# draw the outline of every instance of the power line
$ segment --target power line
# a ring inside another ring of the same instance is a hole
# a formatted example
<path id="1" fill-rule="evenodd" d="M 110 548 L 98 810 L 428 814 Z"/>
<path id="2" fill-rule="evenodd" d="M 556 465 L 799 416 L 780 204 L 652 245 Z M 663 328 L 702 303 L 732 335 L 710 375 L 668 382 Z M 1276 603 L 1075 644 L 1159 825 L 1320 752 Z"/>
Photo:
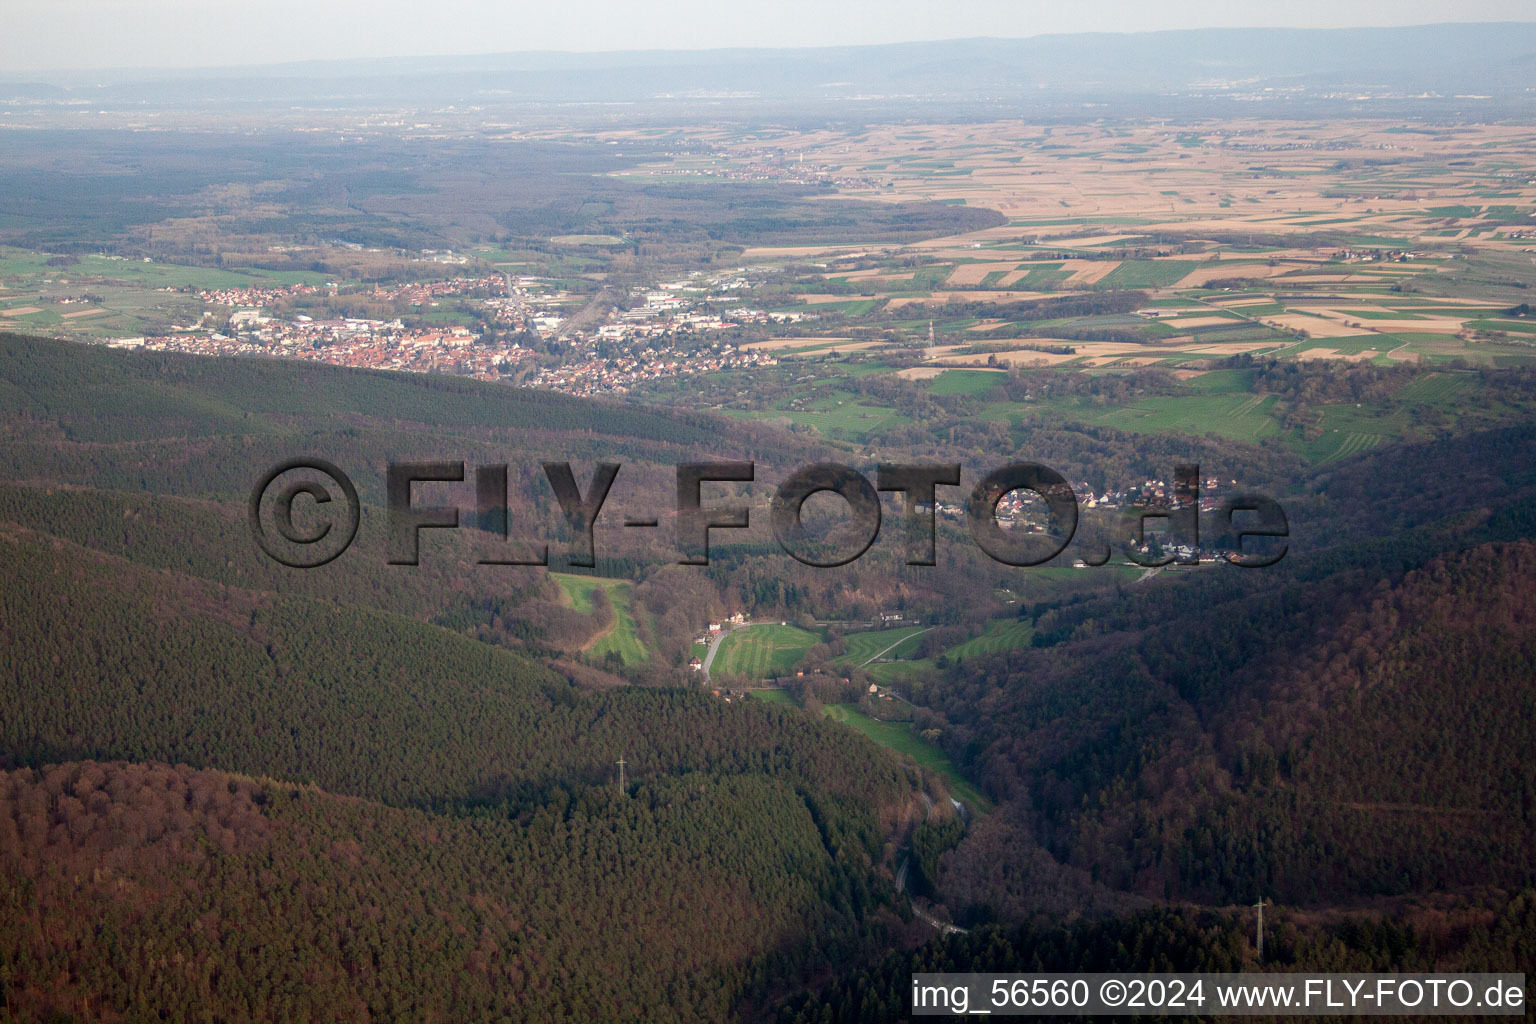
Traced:
<path id="1" fill-rule="evenodd" d="M 1263 911 L 1265 900 L 1261 898 L 1255 905 L 1257 911 L 1256 934 L 1256 943 L 1257 959 L 1260 964 L 1263 961 L 1264 947 Z"/>

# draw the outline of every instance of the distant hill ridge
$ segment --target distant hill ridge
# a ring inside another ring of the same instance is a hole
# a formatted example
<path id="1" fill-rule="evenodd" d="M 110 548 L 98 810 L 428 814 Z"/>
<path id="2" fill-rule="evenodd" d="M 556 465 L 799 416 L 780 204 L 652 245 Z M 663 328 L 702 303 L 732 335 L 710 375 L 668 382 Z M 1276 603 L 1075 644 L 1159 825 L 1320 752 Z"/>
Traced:
<path id="1" fill-rule="evenodd" d="M 897 92 L 910 99 L 1013 103 L 1045 93 L 1136 95 L 1196 89 L 1365 89 L 1518 97 L 1525 94 L 1536 49 L 1536 22 L 1506 22 L 1335 29 L 1208 28 L 1138 33 L 1085 33 L 816 48 L 626 51 L 598 53 L 532 52 L 501 54 L 308 62 L 210 69 L 145 70 L 13 75 L 0 92 L 58 99 L 58 88 L 92 88 L 92 102 L 138 98 L 211 102 L 300 99 L 321 88 L 330 102 L 410 98 L 426 102 L 473 96 L 494 101 L 555 103 L 681 99 L 711 95 L 741 100 L 873 100 Z"/>

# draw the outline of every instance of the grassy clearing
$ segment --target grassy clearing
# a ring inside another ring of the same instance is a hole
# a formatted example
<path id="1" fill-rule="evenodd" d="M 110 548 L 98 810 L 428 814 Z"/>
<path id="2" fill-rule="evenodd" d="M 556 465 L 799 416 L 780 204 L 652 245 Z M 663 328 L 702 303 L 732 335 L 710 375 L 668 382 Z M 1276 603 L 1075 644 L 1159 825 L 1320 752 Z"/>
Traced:
<path id="1" fill-rule="evenodd" d="M 1468 322 L 1465 326 L 1477 330 L 1518 333 L 1523 334 L 1536 334 L 1536 322 L 1504 319 L 1479 319 Z"/>
<path id="2" fill-rule="evenodd" d="M 1032 623 L 1016 619 L 1001 619 L 990 622 L 983 633 L 944 652 L 951 660 L 974 657 L 1029 646 L 1033 636 Z"/>
<path id="3" fill-rule="evenodd" d="M 993 371 L 952 370 L 944 372 L 933 378 L 930 387 L 931 393 L 937 395 L 981 395 L 995 388 L 1002 382 L 1004 375 Z"/>
<path id="4" fill-rule="evenodd" d="M 913 660 L 875 663 L 866 667 L 865 671 L 872 679 L 887 685 L 902 682 L 933 668 L 934 664 L 930 658 L 921 660 Z"/>
<path id="5" fill-rule="evenodd" d="M 775 689 L 763 689 L 750 691 L 753 700 L 761 700 L 768 703 L 780 704 L 797 707 L 799 706 L 792 696 L 786 690 Z"/>
<path id="6" fill-rule="evenodd" d="M 1397 397 L 1406 401 L 1434 405 L 1449 405 L 1465 395 L 1476 385 L 1474 379 L 1467 375 L 1447 373 L 1431 373 L 1414 379 L 1399 392 Z"/>
<path id="7" fill-rule="evenodd" d="M 760 420 L 787 420 L 801 426 L 810 426 L 830 438 L 861 440 L 869 432 L 911 422 L 891 407 L 858 403 L 851 393 L 839 391 L 823 391 L 796 409 L 726 410 L 731 415 Z"/>
<path id="8" fill-rule="evenodd" d="M 915 626 L 895 629 L 880 630 L 853 634 L 845 637 L 847 652 L 833 660 L 845 664 L 859 665 L 895 644 L 883 657 L 894 660 L 908 655 L 914 651 L 918 645 L 917 637 L 924 631 L 922 627 Z"/>
<path id="9" fill-rule="evenodd" d="M 210 289 L 284 286 L 295 283 L 323 283 L 325 275 L 304 271 L 276 271 L 253 269 L 239 271 L 166 263 L 110 258 L 94 255 L 80 256 L 78 264 L 62 267 L 46 266 L 47 255 L 9 249 L 0 258 L 0 276 L 41 276 L 52 279 L 103 278 L 144 288 L 185 287 Z"/>
<path id="10" fill-rule="evenodd" d="M 1194 391 L 1206 394 L 1241 393 L 1250 393 L 1258 371 L 1250 369 L 1225 369 L 1210 371 L 1187 381 L 1186 386 Z"/>
<path id="11" fill-rule="evenodd" d="M 597 636 L 586 650 L 590 654 L 601 659 L 612 653 L 616 654 L 626 666 L 639 664 L 649 660 L 649 653 L 641 642 L 635 625 L 630 599 L 630 584 L 625 581 L 597 577 L 558 573 L 552 573 L 564 591 L 574 610 L 587 616 L 594 613 L 593 593 L 599 589 L 606 592 L 614 612 L 614 622 L 607 630 Z"/>
<path id="12" fill-rule="evenodd" d="M 821 642 L 821 636 L 794 626 L 771 624 L 763 624 L 735 629 L 723 640 L 711 668 L 712 672 L 743 676 L 756 679 L 770 678 L 791 672 L 810 648 Z"/>
<path id="13" fill-rule="evenodd" d="M 870 665 L 864 670 L 873 678 L 883 683 L 894 683 L 924 672 L 937 670 L 939 656 L 951 662 L 1029 646 L 1033 637 L 1033 623 L 1015 619 L 996 619 L 989 623 L 982 633 L 943 651 L 940 655 L 926 659 L 884 662 Z M 1061 573 L 1073 573 L 1081 570 L 1061 569 Z M 915 648 L 917 641 L 913 640 L 909 650 Z M 900 653 L 903 648 L 899 647 L 893 653 Z M 1042 573 L 1051 570 L 1037 569 Z"/>
<path id="14" fill-rule="evenodd" d="M 627 244 L 624 239 L 616 236 L 595 234 L 578 234 L 551 237 L 550 241 L 555 244 L 565 245 L 614 246 L 619 246 Z"/>
<path id="15" fill-rule="evenodd" d="M 878 721 L 863 713 L 855 704 L 826 705 L 824 714 L 862 733 L 877 743 L 911 758 L 928 771 L 943 778 L 952 795 L 966 803 L 971 808 L 982 811 L 990 810 L 991 804 L 959 771 L 942 749 L 914 733 L 910 723 Z"/>
<path id="16" fill-rule="evenodd" d="M 1279 432 L 1279 424 L 1271 414 L 1277 400 L 1274 396 L 1237 394 L 1229 395 L 1160 396 L 1084 418 L 1088 421 L 1140 433 L 1179 433 L 1195 435 L 1213 434 L 1234 440 L 1255 441 Z"/>
<path id="17" fill-rule="evenodd" d="M 1322 433 L 1309 438 L 1295 435 L 1290 439 L 1292 445 L 1314 464 L 1325 464 L 1371 449 L 1384 442 L 1391 443 L 1408 433 L 1411 426 L 1411 415 L 1401 408 L 1389 412 L 1375 404 L 1351 405 L 1324 406 L 1320 409 Z"/>

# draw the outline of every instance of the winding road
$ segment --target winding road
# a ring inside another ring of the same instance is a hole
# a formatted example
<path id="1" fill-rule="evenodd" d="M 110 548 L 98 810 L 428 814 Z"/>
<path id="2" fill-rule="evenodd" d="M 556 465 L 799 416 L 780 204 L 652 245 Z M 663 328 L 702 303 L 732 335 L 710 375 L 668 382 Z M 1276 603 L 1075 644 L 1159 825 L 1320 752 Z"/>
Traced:
<path id="1" fill-rule="evenodd" d="M 969 930 L 938 919 L 917 906 L 914 899 L 912 906 L 914 914 L 917 918 L 944 935 L 959 934 L 968 934 Z M 895 886 L 898 894 L 905 891 L 908 872 L 911 859 L 910 854 L 903 858 L 895 879 Z M 919 792 L 930 814 L 933 809 L 933 799 L 925 792 Z M 955 801 L 957 808 L 964 806 Z"/>

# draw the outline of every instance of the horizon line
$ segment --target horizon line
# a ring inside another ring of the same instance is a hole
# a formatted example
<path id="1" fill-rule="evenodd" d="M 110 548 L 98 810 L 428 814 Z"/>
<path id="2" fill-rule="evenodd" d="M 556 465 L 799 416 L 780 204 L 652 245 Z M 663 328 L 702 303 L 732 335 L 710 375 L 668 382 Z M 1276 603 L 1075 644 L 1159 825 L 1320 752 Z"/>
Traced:
<path id="1" fill-rule="evenodd" d="M 590 57 L 639 55 L 761 53 L 871 49 L 973 42 L 1018 42 L 1041 39 L 1101 36 L 1123 37 L 1167 35 L 1198 32 L 1267 33 L 1336 33 L 1366 31 L 1391 32 L 1417 29 L 1483 26 L 1536 26 L 1535 17 L 1527 20 L 1492 19 L 1484 20 L 1427 21 L 1422 23 L 1308 27 L 1289 25 L 1257 26 L 1204 25 L 1187 27 L 1112 31 L 1046 32 L 1013 36 L 974 35 L 862 43 L 858 42 L 775 46 L 706 46 L 673 48 L 488 50 L 467 52 L 405 53 L 335 57 L 306 57 L 283 60 L 228 64 L 62 66 L 16 71 L 0 70 L 0 81 L 25 84 L 31 77 L 73 74 L 147 75 L 160 74 L 186 75 L 201 72 L 230 72 L 401 61 L 458 60 L 544 56 Z"/>

